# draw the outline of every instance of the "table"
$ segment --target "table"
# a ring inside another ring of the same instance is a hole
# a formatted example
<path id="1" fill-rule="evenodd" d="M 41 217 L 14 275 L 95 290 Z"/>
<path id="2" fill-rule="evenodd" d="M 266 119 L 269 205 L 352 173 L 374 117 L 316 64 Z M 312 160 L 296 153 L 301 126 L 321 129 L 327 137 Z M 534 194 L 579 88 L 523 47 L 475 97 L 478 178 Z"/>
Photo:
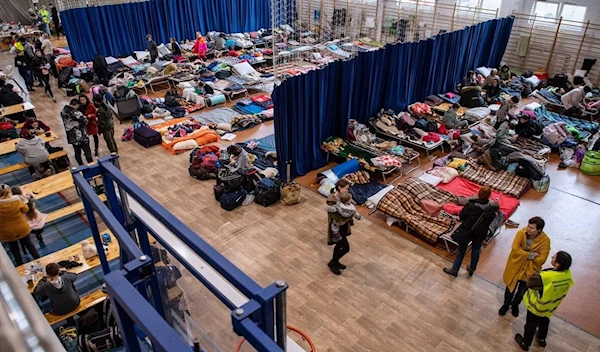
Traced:
<path id="1" fill-rule="evenodd" d="M 81 242 L 79 242 L 61 250 L 39 258 L 40 263 L 44 268 L 50 263 L 57 263 L 63 260 L 67 260 L 74 255 L 78 255 L 80 259 L 78 261 L 84 265 L 73 268 L 64 270 L 77 274 L 83 273 L 101 265 L 99 255 L 86 260 L 83 256 L 81 246 Z M 113 240 L 108 245 L 108 251 L 106 254 L 107 259 L 109 262 L 115 259 L 119 258 L 119 245 L 117 240 L 113 235 L 111 231 L 106 230 L 101 232 L 101 235 L 108 232 Z M 24 277 L 26 268 L 32 264 L 37 263 L 37 259 L 16 268 L 18 273 L 22 277 Z M 33 283 L 33 285 L 28 290 L 33 293 L 34 288 L 42 277 L 39 273 Z M 93 236 L 83 241 L 87 241 L 95 247 Z"/>
<path id="2" fill-rule="evenodd" d="M 21 189 L 24 194 L 32 193 L 37 200 L 48 196 L 68 189 L 74 187 L 74 183 L 71 171 L 67 170 L 59 173 L 21 186 Z"/>
<path id="3" fill-rule="evenodd" d="M 0 155 L 8 154 L 16 151 L 16 145 L 20 140 L 20 138 L 19 138 L 11 140 L 0 143 Z M 55 132 L 51 131 L 50 130 L 49 134 L 51 135 L 47 136 L 44 134 L 38 136 L 47 143 L 50 142 L 54 141 L 59 139 L 59 137 Z"/>
<path id="4" fill-rule="evenodd" d="M 0 110 L 0 118 L 2 118 L 8 116 L 26 111 L 35 109 L 35 106 L 30 102 L 26 102 L 22 104 L 17 104 L 5 107 L 6 111 L 4 113 L 1 108 Z"/>

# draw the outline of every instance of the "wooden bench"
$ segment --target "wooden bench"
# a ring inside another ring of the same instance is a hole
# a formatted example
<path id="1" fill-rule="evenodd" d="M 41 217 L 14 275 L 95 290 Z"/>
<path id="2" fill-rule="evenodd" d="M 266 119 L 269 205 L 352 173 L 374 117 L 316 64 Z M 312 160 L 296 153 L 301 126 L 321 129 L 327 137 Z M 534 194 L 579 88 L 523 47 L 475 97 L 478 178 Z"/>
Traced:
<path id="1" fill-rule="evenodd" d="M 49 324 L 53 325 L 63 321 L 92 307 L 102 302 L 107 298 L 107 294 L 100 289 L 89 294 L 81 298 L 79 307 L 73 311 L 64 315 L 55 315 L 51 313 L 46 313 L 45 316 Z"/>
<path id="2" fill-rule="evenodd" d="M 37 199 L 41 199 L 50 195 L 55 194 L 68 189 L 74 187 L 74 183 L 71 172 L 67 170 L 51 176 L 26 184 L 21 186 L 22 193 L 25 194 L 32 193 Z"/>
<path id="3" fill-rule="evenodd" d="M 14 164 L 0 169 L 0 175 L 8 174 L 9 173 L 27 168 L 32 165 L 27 164 L 24 162 L 16 164 Z M 67 155 L 66 151 L 62 150 L 54 153 L 49 154 L 48 161 L 51 161 Z"/>
<path id="4" fill-rule="evenodd" d="M 66 207 L 57 210 L 48 214 L 46 222 L 51 222 L 84 210 L 83 202 L 77 202 L 79 203 L 72 204 Z M 107 198 L 105 194 L 99 196 L 102 202 L 105 202 Z"/>
<path id="5" fill-rule="evenodd" d="M 16 144 L 19 142 L 20 138 L 19 138 L 11 140 L 0 143 L 0 155 L 8 154 L 16 151 Z M 51 131 L 50 130 L 49 134 L 51 135 L 47 136 L 44 134 L 40 135 L 40 139 L 41 138 L 47 143 L 54 141 L 59 139 L 59 137 L 55 132 Z"/>
<path id="6" fill-rule="evenodd" d="M 24 264 L 16 268 L 18 273 L 21 277 L 25 276 L 25 271 L 27 267 L 40 261 L 41 265 L 45 268 L 50 263 L 57 263 L 63 260 L 67 260 L 74 255 L 79 255 L 79 262 L 84 265 L 65 270 L 77 274 L 83 273 L 101 265 L 99 255 L 86 260 L 83 256 L 81 246 L 81 242 L 79 242 L 61 250 L 47 255 Z M 107 260 L 110 261 L 119 258 L 119 246 L 118 241 L 114 237 L 111 231 L 106 230 L 101 232 L 101 235 L 107 233 L 111 236 L 112 240 L 108 245 L 108 251 L 106 254 Z M 38 274 L 29 290 L 32 292 L 42 276 Z M 95 246 L 94 243 L 93 236 L 84 240 Z"/>

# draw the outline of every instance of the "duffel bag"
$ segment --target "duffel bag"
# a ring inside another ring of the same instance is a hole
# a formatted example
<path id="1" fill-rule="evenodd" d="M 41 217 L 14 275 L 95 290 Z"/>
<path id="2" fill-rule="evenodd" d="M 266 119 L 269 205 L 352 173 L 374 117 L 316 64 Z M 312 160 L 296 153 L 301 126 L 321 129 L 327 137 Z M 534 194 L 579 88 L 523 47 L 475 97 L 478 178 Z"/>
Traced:
<path id="1" fill-rule="evenodd" d="M 214 185 L 213 188 L 215 199 L 215 200 L 220 201 L 221 196 L 224 192 L 224 189 L 222 185 Z"/>
<path id="2" fill-rule="evenodd" d="M 294 182 L 286 184 L 282 187 L 281 192 L 281 203 L 286 206 L 295 204 L 300 203 L 301 190 L 301 186 Z"/>
<path id="3" fill-rule="evenodd" d="M 600 151 L 587 151 L 582 161 L 580 166 L 580 170 L 584 173 L 589 175 L 596 176 L 600 175 Z"/>
<path id="4" fill-rule="evenodd" d="M 243 188 L 245 179 L 243 176 L 237 173 L 231 173 L 233 174 L 228 174 L 220 177 L 219 182 L 221 184 L 224 186 L 224 190 L 229 193 L 234 192 Z"/>
<path id="5" fill-rule="evenodd" d="M 196 167 L 195 168 L 192 164 L 188 169 L 191 177 L 192 177 L 199 180 L 206 180 L 210 179 L 210 176 L 206 169 L 200 166 Z"/>
<path id="6" fill-rule="evenodd" d="M 278 202 L 280 199 L 280 190 L 279 186 L 269 179 L 263 179 L 256 185 L 256 190 L 255 203 L 256 203 L 264 207 L 267 207 Z"/>
<path id="7" fill-rule="evenodd" d="M 242 205 L 246 197 L 247 193 L 244 189 L 240 189 L 234 192 L 224 192 L 220 197 L 220 205 L 224 210 L 231 211 L 238 207 Z"/>

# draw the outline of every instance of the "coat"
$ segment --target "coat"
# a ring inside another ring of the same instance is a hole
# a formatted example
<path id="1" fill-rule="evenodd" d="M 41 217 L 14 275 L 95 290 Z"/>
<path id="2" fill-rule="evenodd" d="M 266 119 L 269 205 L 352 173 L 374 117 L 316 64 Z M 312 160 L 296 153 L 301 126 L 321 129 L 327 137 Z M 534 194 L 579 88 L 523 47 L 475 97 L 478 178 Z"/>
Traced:
<path id="1" fill-rule="evenodd" d="M 7 107 L 12 105 L 21 104 L 23 103 L 23 98 L 13 91 L 12 86 L 13 85 L 4 85 L 0 90 L 0 105 Z"/>
<path id="2" fill-rule="evenodd" d="M 34 166 L 39 165 L 47 161 L 48 161 L 49 153 L 45 145 L 45 141 L 38 136 L 34 136 L 34 137 L 30 139 L 26 138 L 21 138 L 16 146 L 16 151 L 22 154 L 26 164 Z"/>
<path id="3" fill-rule="evenodd" d="M 93 103 L 89 102 L 88 102 L 87 106 L 83 107 L 82 105 L 80 112 L 82 112 L 87 119 L 88 121 L 86 127 L 86 128 L 88 135 L 94 135 L 98 134 L 97 111 Z"/>
<path id="4" fill-rule="evenodd" d="M 518 231 L 513 242 L 511 251 L 509 255 L 503 276 L 503 280 L 508 289 L 513 293 L 518 281 L 523 281 L 527 282 L 529 278 L 535 274 L 540 272 L 550 252 L 550 238 L 543 232 L 538 236 L 534 240 L 529 251 L 525 250 L 527 235 L 527 229 L 524 228 Z M 530 251 L 540 253 L 540 255 L 530 260 L 528 259 Z"/>
<path id="5" fill-rule="evenodd" d="M 69 105 L 66 105 L 61 112 L 61 116 L 65 129 L 68 143 L 72 145 L 80 145 L 84 144 L 89 143 L 89 139 L 86 128 L 87 120 L 82 113 L 77 110 Z"/>
<path id="6" fill-rule="evenodd" d="M 114 124 L 112 114 L 108 109 L 106 105 L 102 104 L 97 110 L 97 118 L 98 128 L 101 133 L 108 131 L 110 134 L 114 128 Z"/>
<path id="7" fill-rule="evenodd" d="M 24 203 L 20 197 L 16 195 L 6 199 L 0 199 L 0 242 L 13 242 L 24 238 L 30 234 L 31 228 L 24 215 L 28 212 L 29 208 L 27 204 Z"/>
<path id="8" fill-rule="evenodd" d="M 458 215 L 463 222 L 457 230 L 458 231 L 467 231 L 469 240 L 478 243 L 482 243 L 487 236 L 489 226 L 496 216 L 496 212 L 499 208 L 498 204 L 493 201 L 484 201 L 477 199 L 470 199 Z M 482 220 L 477 223 L 478 219 L 483 215 Z"/>
<path id="9" fill-rule="evenodd" d="M 332 241 L 333 235 L 331 224 L 333 220 L 340 222 L 344 221 L 340 214 L 329 212 L 328 213 L 327 243 L 327 244 L 332 245 L 336 243 Z M 340 236 L 345 237 L 351 235 L 351 226 L 353 223 L 353 219 L 340 226 Z M 335 205 L 338 201 L 337 194 L 333 193 L 328 196 L 326 203 L 329 206 Z"/>

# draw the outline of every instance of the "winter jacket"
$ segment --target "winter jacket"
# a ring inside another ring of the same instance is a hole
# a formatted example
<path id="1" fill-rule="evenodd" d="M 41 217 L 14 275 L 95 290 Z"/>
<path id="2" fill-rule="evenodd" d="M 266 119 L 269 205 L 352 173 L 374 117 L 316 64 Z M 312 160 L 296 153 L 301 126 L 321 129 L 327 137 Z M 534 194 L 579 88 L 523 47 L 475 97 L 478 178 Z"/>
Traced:
<path id="1" fill-rule="evenodd" d="M 80 298 L 74 286 L 74 283 L 77 278 L 77 274 L 64 271 L 59 274 L 62 281 L 62 285 L 61 288 L 56 288 L 53 283 L 44 278 L 38 283 L 34 290 L 34 294 L 38 296 L 45 296 L 49 298 L 52 306 L 52 313 L 56 315 L 64 315 L 69 313 L 78 308 L 80 302 Z"/>
<path id="2" fill-rule="evenodd" d="M 66 105 L 61 112 L 61 115 L 67 136 L 67 140 L 69 144 L 75 145 L 79 145 L 89 143 L 89 139 L 86 128 L 87 120 L 82 113 L 77 110 L 69 105 Z"/>
<path id="3" fill-rule="evenodd" d="M 108 69 L 108 65 L 104 56 L 100 55 L 96 55 L 93 60 L 93 71 L 96 72 L 104 71 Z"/>
<path id="4" fill-rule="evenodd" d="M 40 57 L 35 56 L 31 61 L 31 68 L 35 73 L 39 75 L 42 71 L 42 67 L 46 65 L 47 63 L 47 61 L 44 56 Z"/>
<path id="5" fill-rule="evenodd" d="M 20 75 L 26 72 L 31 69 L 31 58 L 27 57 L 27 55 L 22 55 L 20 56 L 15 56 L 15 66 L 19 71 Z"/>
<path id="6" fill-rule="evenodd" d="M 16 151 L 22 154 L 26 164 L 34 166 L 48 161 L 49 154 L 47 149 L 46 149 L 44 140 L 37 136 L 33 136 L 31 139 L 23 138 L 20 139 L 16 146 Z"/>
<path id="7" fill-rule="evenodd" d="M 86 106 L 81 106 L 79 111 L 86 117 L 88 121 L 86 126 L 87 134 L 92 135 L 98 134 L 97 111 L 93 103 L 89 102 Z"/>
<path id="8" fill-rule="evenodd" d="M 0 242 L 12 242 L 24 238 L 31 233 L 31 229 L 24 215 L 28 212 L 29 208 L 22 200 L 19 196 L 13 196 L 6 199 L 0 199 Z"/>
<path id="9" fill-rule="evenodd" d="M 156 59 L 158 56 L 158 50 L 157 45 L 155 41 L 152 40 L 148 42 L 148 50 L 152 59 Z"/>
<path id="10" fill-rule="evenodd" d="M 4 85 L 0 90 L 0 104 L 6 107 L 13 105 L 20 104 L 24 103 L 23 102 L 23 98 L 13 91 L 12 86 L 13 85 Z"/>
<path id="11" fill-rule="evenodd" d="M 450 129 L 452 129 L 459 125 L 459 120 L 456 111 L 452 109 L 448 109 L 444 114 L 443 118 L 443 122 L 446 127 Z"/>
<path id="12" fill-rule="evenodd" d="M 103 133 L 106 131 L 110 131 L 114 129 L 114 124 L 112 114 L 108 109 L 106 105 L 102 104 L 97 110 L 97 122 L 98 126 L 97 126 L 100 132 Z"/>
<path id="13" fill-rule="evenodd" d="M 32 123 L 31 123 L 29 119 L 27 119 L 24 123 L 22 128 L 21 129 L 20 133 L 20 137 L 23 138 L 26 136 L 26 132 L 28 132 L 33 129 Z M 46 132 L 50 131 L 50 127 L 41 121 L 38 120 L 38 128 L 42 129 L 45 133 Z"/>
<path id="14" fill-rule="evenodd" d="M 544 135 L 548 140 L 551 144 L 559 145 L 563 143 L 567 139 L 572 137 L 572 133 L 568 130 L 565 122 L 558 122 L 554 123 L 549 123 L 543 130 Z"/>
<path id="15" fill-rule="evenodd" d="M 458 231 L 464 231 L 468 233 L 468 237 L 470 241 L 482 243 L 484 241 L 488 233 L 489 226 L 496 216 L 496 211 L 500 208 L 496 202 L 488 200 L 484 201 L 477 198 L 471 198 L 458 215 L 463 222 L 457 230 Z M 478 220 L 482 214 L 484 214 L 480 222 L 475 226 Z"/>

